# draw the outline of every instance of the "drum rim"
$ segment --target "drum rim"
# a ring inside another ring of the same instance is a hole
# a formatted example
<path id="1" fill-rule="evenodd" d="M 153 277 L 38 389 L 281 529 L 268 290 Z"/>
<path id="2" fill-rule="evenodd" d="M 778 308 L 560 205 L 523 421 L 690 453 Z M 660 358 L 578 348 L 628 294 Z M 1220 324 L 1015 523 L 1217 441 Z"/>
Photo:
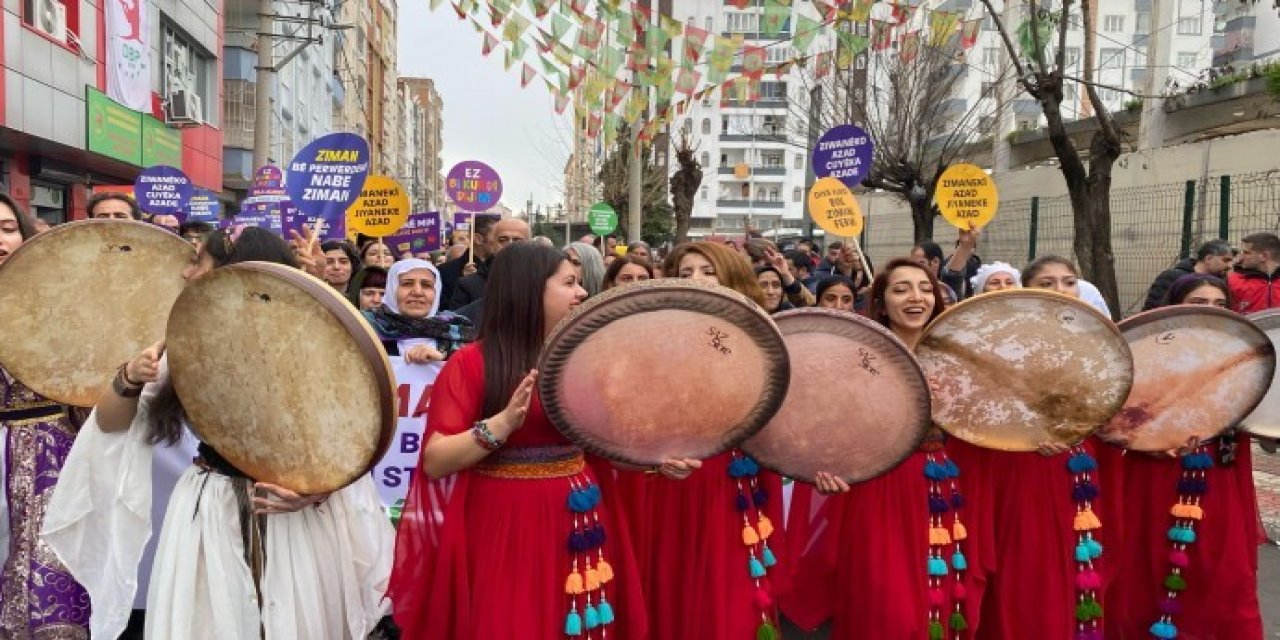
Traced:
<path id="1" fill-rule="evenodd" d="M 6 290 L 5 279 L 6 273 L 12 273 L 11 265 L 21 261 L 23 255 L 34 251 L 31 247 L 46 244 L 51 240 L 87 227 L 119 227 L 151 235 L 157 238 L 166 237 L 173 240 L 158 240 L 162 243 L 176 243 L 175 248 L 180 245 L 185 248 L 186 260 L 190 261 L 195 255 L 194 247 L 180 237 L 155 225 L 135 220 L 105 219 L 87 219 L 57 225 L 44 232 L 25 240 L 0 266 L 0 290 Z M 101 387 L 87 406 L 79 404 L 80 399 L 62 393 L 57 389 L 48 389 L 43 381 L 30 382 L 29 372 L 23 366 L 15 370 L 11 364 L 4 362 L 0 357 L 0 363 L 16 380 L 41 395 L 53 401 L 71 406 L 91 407 L 97 403 L 97 398 L 109 384 L 110 371 L 104 375 Z M 5 347 L 0 343 L 0 356 L 4 355 Z M 162 311 L 167 318 L 168 310 Z"/>
<path id="2" fill-rule="evenodd" d="M 841 476 L 848 484 L 864 482 L 888 473 L 908 459 L 927 437 L 932 423 L 932 401 L 926 376 L 913 351 L 891 331 L 877 322 L 857 313 L 817 307 L 802 307 L 774 314 L 773 318 L 785 340 L 788 334 L 785 328 L 795 323 L 787 321 L 792 318 L 800 319 L 808 317 L 819 316 L 844 321 L 849 324 L 870 330 L 881 337 L 886 338 L 893 344 L 900 347 L 914 365 L 913 369 L 919 376 L 921 386 L 925 391 L 924 398 L 925 418 L 911 444 L 898 459 L 878 473 L 863 477 Z M 772 462 L 761 458 L 752 451 L 751 440 L 763 432 L 777 415 L 777 414 L 756 434 L 742 442 L 741 448 L 750 455 L 763 467 L 787 477 L 813 483 L 814 478 L 788 472 Z"/>
<path id="3" fill-rule="evenodd" d="M 1243 317 L 1256 324 L 1264 333 L 1271 329 L 1280 329 L 1280 307 L 1254 312 L 1243 316 Z"/>
<path id="4" fill-rule="evenodd" d="M 762 429 L 782 405 L 789 387 L 790 377 L 790 361 L 781 332 L 768 314 L 746 296 L 730 288 L 689 279 L 656 279 L 612 288 L 590 299 L 559 322 L 546 340 L 538 361 L 538 392 L 545 415 L 558 431 L 589 453 L 624 463 L 643 466 L 652 462 L 603 448 L 592 442 L 584 442 L 581 433 L 565 420 L 562 406 L 551 386 L 572 353 L 557 347 L 572 337 L 576 347 L 581 345 L 585 334 L 632 315 L 633 310 L 616 310 L 587 322 L 592 313 L 606 306 L 619 307 L 634 299 L 667 292 L 702 291 L 716 295 L 729 304 L 738 305 L 743 315 L 764 321 L 751 331 L 743 331 L 767 356 L 776 355 L 775 364 L 766 372 L 765 393 L 757 399 L 744 420 L 727 433 L 723 441 L 709 457 L 736 447 Z M 680 308 L 689 311 L 706 312 L 696 305 Z"/>
<path id="5" fill-rule="evenodd" d="M 1153 323 L 1174 318 L 1210 315 L 1257 333 L 1254 337 L 1261 336 L 1263 343 L 1271 346 L 1272 354 L 1269 377 L 1274 381 L 1277 365 L 1277 361 L 1274 342 L 1267 333 L 1257 322 L 1254 316 L 1275 317 L 1280 319 L 1280 309 L 1268 310 L 1245 316 L 1224 308 L 1207 305 L 1189 305 L 1184 304 L 1164 306 L 1141 312 L 1124 319 L 1117 325 L 1128 344 L 1129 337 L 1128 331 L 1141 329 Z M 1238 419 L 1216 430 L 1213 437 L 1246 420 L 1256 410 L 1268 393 L 1270 385 L 1247 406 Z M 1114 446 L 1124 446 L 1108 436 L 1107 424 L 1094 432 L 1100 439 Z M 1128 406 L 1128 398 L 1125 403 L 1121 410 Z M 1137 361 L 1134 365 L 1136 380 Z M 1145 449 L 1131 449 L 1127 450 L 1148 451 Z"/>
<path id="6" fill-rule="evenodd" d="M 1271 308 L 1249 314 L 1245 317 L 1254 323 L 1267 334 L 1277 352 L 1278 361 L 1280 359 L 1280 346 L 1275 339 L 1271 339 L 1270 330 L 1280 330 L 1280 308 Z M 1242 428 L 1250 433 L 1267 437 L 1280 437 L 1280 427 L 1275 426 L 1279 423 L 1274 421 L 1264 426 L 1250 426 L 1250 421 L 1259 407 L 1255 407 L 1251 412 L 1241 419 L 1240 423 Z M 1277 381 L 1273 379 L 1272 387 L 1277 386 Z M 1270 392 L 1270 391 L 1262 397 L 1264 401 Z"/>
<path id="7" fill-rule="evenodd" d="M 275 263 L 248 261 L 221 267 L 193 282 L 183 293 L 193 290 L 206 277 L 243 271 L 266 274 L 281 277 L 311 296 L 339 322 L 356 343 L 357 349 L 366 359 L 374 376 L 374 383 L 382 410 L 379 439 L 373 454 L 364 469 L 344 480 L 343 484 L 329 490 L 335 491 L 349 485 L 371 471 L 384 456 L 392 444 L 397 420 L 395 381 L 389 361 L 380 342 L 370 326 L 356 314 L 348 301 L 337 294 L 330 285 L 297 268 Z M 237 463 L 227 452 L 219 451 L 233 465 Z M 178 392 L 176 377 L 171 366 L 172 382 Z M 199 435 L 196 424 L 191 420 L 190 427 Z M 344 309 L 352 313 L 340 313 L 335 309 Z"/>
<path id="8" fill-rule="evenodd" d="M 961 310 L 1004 298 L 1038 299 L 1044 301 L 1066 302 L 1073 308 L 1093 315 L 1097 320 L 1102 320 L 1101 325 L 1113 337 L 1128 362 L 1131 375 L 1134 368 L 1132 354 L 1127 343 L 1117 325 L 1109 317 L 1080 298 L 1050 290 L 1024 287 L 984 293 L 971 297 L 956 304 L 945 310 L 924 328 L 913 352 L 919 357 L 919 351 L 926 341 L 944 320 L 959 314 Z M 935 420 L 934 423 L 947 434 L 978 447 L 1000 451 L 1019 452 L 1034 451 L 1034 448 L 1000 448 L 973 443 L 954 432 L 951 427 Z M 1080 443 L 1097 432 L 1125 405 L 1123 400 L 1116 408 L 1111 417 L 1099 424 L 1087 435 L 1080 439 Z M 1130 376 L 1123 395 L 1126 400 L 1132 389 L 1133 376 Z"/>

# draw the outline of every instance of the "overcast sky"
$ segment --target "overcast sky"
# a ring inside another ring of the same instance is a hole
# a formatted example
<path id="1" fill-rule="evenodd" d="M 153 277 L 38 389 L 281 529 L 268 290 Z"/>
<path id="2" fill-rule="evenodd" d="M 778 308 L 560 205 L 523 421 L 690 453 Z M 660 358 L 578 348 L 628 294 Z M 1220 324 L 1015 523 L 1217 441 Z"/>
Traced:
<path id="1" fill-rule="evenodd" d="M 536 77 L 525 90 L 520 88 L 518 63 L 509 71 L 503 69 L 503 55 L 500 47 L 487 57 L 481 55 L 483 35 L 476 32 L 469 21 L 460 21 L 447 2 L 433 13 L 425 0 L 414 0 L 399 3 L 399 75 L 406 77 L 432 77 L 444 103 L 443 156 L 444 172 L 461 160 L 480 160 L 495 168 L 504 182 L 503 203 L 521 213 L 531 194 L 536 206 L 560 203 L 564 167 L 570 151 L 571 133 L 566 120 L 554 112 L 553 101 L 542 80 Z M 535 48 L 525 56 L 536 63 Z"/>

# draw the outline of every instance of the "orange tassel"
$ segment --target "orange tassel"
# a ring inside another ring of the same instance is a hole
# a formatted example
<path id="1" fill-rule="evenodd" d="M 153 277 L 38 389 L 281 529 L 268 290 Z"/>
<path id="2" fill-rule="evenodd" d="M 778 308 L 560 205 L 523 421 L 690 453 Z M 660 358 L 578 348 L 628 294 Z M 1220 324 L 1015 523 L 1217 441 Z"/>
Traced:
<path id="1" fill-rule="evenodd" d="M 774 531 L 774 527 L 770 519 L 764 515 L 760 515 L 757 527 L 761 540 L 768 539 Z"/>
<path id="2" fill-rule="evenodd" d="M 606 584 L 614 579 L 614 572 L 610 564 L 602 558 L 597 562 L 596 569 L 599 575 L 600 584 Z"/>
<path id="3" fill-rule="evenodd" d="M 1181 513 L 1174 512 L 1175 517 L 1193 520 L 1201 520 L 1203 517 L 1203 510 L 1199 505 L 1193 504 L 1181 504 L 1175 505 L 1175 511 L 1181 511 Z"/>
<path id="4" fill-rule="evenodd" d="M 955 541 L 961 541 L 967 539 L 967 530 L 963 523 L 957 520 L 953 525 L 952 539 Z"/>
<path id="5" fill-rule="evenodd" d="M 584 583 L 582 574 L 575 569 L 568 577 L 565 584 L 565 593 L 571 595 L 579 595 L 584 593 Z"/>
<path id="6" fill-rule="evenodd" d="M 599 589 L 601 585 L 599 572 L 594 568 L 589 567 L 585 572 L 585 588 L 587 592 L 593 592 Z"/>
<path id="7" fill-rule="evenodd" d="M 742 535 L 743 543 L 748 546 L 752 546 L 760 542 L 760 538 L 757 532 L 748 524 L 743 527 Z"/>
<path id="8" fill-rule="evenodd" d="M 943 527 L 931 527 L 929 534 L 929 545 L 936 546 L 951 544 L 952 538 L 947 529 Z"/>
<path id="9" fill-rule="evenodd" d="M 1099 520 L 1092 510 L 1086 508 L 1076 514 L 1074 522 L 1074 530 L 1079 531 L 1091 531 L 1100 528 L 1101 524 Z"/>
<path id="10" fill-rule="evenodd" d="M 1171 509 L 1171 514 L 1174 518 L 1183 519 L 1187 518 L 1186 513 L 1186 508 L 1188 505 L 1180 502 L 1175 504 Z"/>

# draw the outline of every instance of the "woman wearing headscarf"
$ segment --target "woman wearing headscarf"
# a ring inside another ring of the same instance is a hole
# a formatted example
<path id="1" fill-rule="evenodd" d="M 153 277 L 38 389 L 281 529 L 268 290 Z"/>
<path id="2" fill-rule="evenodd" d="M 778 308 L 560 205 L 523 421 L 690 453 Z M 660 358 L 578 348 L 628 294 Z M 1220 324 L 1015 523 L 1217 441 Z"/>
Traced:
<path id="1" fill-rule="evenodd" d="M 972 286 L 973 295 L 1008 289 L 1021 288 L 1021 275 L 1020 271 L 1008 263 L 997 261 L 987 264 L 981 265 L 974 276 L 969 279 Z"/>
<path id="2" fill-rule="evenodd" d="M 447 312 L 438 314 L 442 284 L 436 267 L 426 260 L 410 259 L 395 263 L 387 274 L 385 291 L 381 306 L 363 312 L 382 342 L 389 356 L 403 356 L 409 364 L 422 364 L 445 359 L 464 344 L 475 340 L 475 332 L 469 320 Z"/>
<path id="3" fill-rule="evenodd" d="M 603 290 L 604 277 L 606 270 L 603 258 L 598 250 L 590 244 L 579 242 L 567 244 L 563 253 L 577 271 L 581 285 L 588 293 L 588 297 L 593 297 Z"/>
<path id="4" fill-rule="evenodd" d="M 7 508 L 6 529 L 2 531 L 5 557 L 0 582 L 0 638 L 89 638 L 90 597 L 39 535 L 42 520 L 78 431 L 67 408 L 40 395 L 0 368 L 0 433 L 5 438 L 0 453 L 3 490 L 0 508 Z M 31 220 L 11 198 L 0 193 L 0 264 L 36 233 Z M 23 340 L 21 336 L 7 335 L 4 340 Z M 9 302 L 13 304 L 33 304 L 35 300 Z"/>
<path id="5" fill-rule="evenodd" d="M 1257 590 L 1258 547 L 1267 541 L 1260 524 L 1252 467 L 1249 434 L 1234 427 L 1204 442 L 1191 441 L 1178 451 L 1159 453 L 1127 452 L 1119 456 L 1124 482 L 1123 542 L 1115 557 L 1120 565 L 1106 601 L 1106 631 L 1108 637 L 1211 638 L 1218 640 L 1250 640 L 1264 637 Z M 1194 273 L 1182 276 L 1169 287 L 1164 305 L 1203 305 L 1230 308 L 1231 297 L 1226 283 L 1215 275 Z"/>

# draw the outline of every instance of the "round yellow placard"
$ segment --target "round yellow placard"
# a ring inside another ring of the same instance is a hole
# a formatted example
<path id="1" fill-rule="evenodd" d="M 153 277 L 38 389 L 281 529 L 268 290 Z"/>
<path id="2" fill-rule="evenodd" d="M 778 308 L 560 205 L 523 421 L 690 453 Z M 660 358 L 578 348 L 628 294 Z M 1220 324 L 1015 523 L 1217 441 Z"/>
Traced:
<path id="1" fill-rule="evenodd" d="M 816 181 L 809 192 L 808 201 L 811 217 L 816 224 L 828 233 L 844 237 L 858 236 L 863 229 L 864 221 L 860 208 L 853 194 L 843 182 L 833 177 L 825 177 Z"/>
<path id="2" fill-rule="evenodd" d="M 972 164 L 956 164 L 947 168 L 940 177 L 935 189 L 934 200 L 944 218 L 952 225 L 962 230 L 970 230 L 986 226 L 994 217 L 998 209 L 998 193 L 994 180 L 982 168 Z"/>
<path id="3" fill-rule="evenodd" d="M 346 213 L 347 234 L 353 236 L 358 233 L 377 238 L 393 235 L 408 221 L 410 206 L 409 198 L 403 187 L 392 178 L 385 176 L 369 176 L 364 183 L 360 196 L 348 209 Z"/>

